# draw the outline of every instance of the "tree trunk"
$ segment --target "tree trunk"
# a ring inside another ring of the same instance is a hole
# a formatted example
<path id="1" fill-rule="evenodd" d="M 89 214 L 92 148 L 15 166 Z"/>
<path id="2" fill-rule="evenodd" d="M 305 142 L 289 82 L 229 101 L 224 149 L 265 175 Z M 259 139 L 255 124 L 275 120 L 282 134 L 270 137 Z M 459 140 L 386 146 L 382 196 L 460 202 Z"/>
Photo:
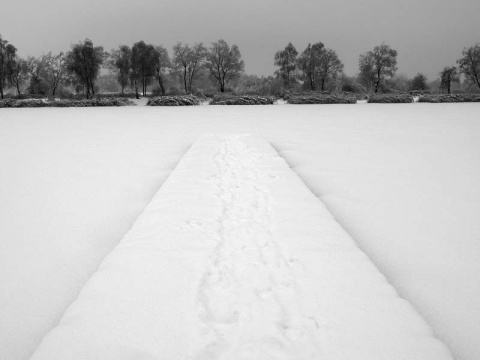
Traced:
<path id="1" fill-rule="evenodd" d="M 184 70 L 184 85 L 185 93 L 188 93 L 187 80 L 187 72 L 185 67 Z"/>
<path id="2" fill-rule="evenodd" d="M 141 98 L 139 96 L 137 82 L 138 81 L 134 80 L 134 85 L 136 97 L 136 99 L 137 99 Z"/>
<path id="3" fill-rule="evenodd" d="M 160 75 L 158 75 L 158 80 L 162 95 L 165 95 L 165 88 L 163 82 L 163 81 Z"/>
<path id="4" fill-rule="evenodd" d="M 381 79 L 381 71 L 380 66 L 377 71 L 377 77 L 375 81 L 375 93 L 379 92 L 378 91 L 378 89 Z"/>
<path id="5" fill-rule="evenodd" d="M 4 99 L 3 84 L 0 83 L 0 89 L 1 99 Z"/>
<path id="6" fill-rule="evenodd" d="M 16 86 L 18 95 L 21 95 L 19 83 L 17 82 Z"/>
<path id="7" fill-rule="evenodd" d="M 321 83 L 321 91 L 323 92 L 324 91 L 325 79 L 326 78 L 322 78 Z"/>

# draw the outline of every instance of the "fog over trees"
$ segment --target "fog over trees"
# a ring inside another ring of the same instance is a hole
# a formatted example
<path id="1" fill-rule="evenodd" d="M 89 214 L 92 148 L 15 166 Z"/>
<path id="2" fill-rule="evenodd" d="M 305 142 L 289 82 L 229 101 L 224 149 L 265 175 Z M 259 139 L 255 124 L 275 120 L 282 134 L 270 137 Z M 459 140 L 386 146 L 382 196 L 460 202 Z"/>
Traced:
<path id="1" fill-rule="evenodd" d="M 115 49 L 111 51 L 107 64 L 108 67 L 111 72 L 114 73 L 121 88 L 121 93 L 123 94 L 125 89 L 130 82 L 132 77 L 131 70 L 131 65 L 132 51 L 130 47 L 126 45 L 120 45 L 118 49 Z"/>
<path id="2" fill-rule="evenodd" d="M 90 97 L 90 93 L 95 94 L 94 83 L 99 74 L 102 65 L 105 59 L 106 54 L 105 54 L 102 46 L 94 47 L 91 39 L 87 39 L 77 44 L 72 45 L 72 49 L 66 54 L 66 62 L 68 71 L 76 76 L 77 78 L 86 89 L 87 100 Z"/>
<path id="3" fill-rule="evenodd" d="M 0 36 L 0 94 L 3 98 L 6 90 L 9 96 L 28 94 L 44 96 L 68 96 L 80 93 L 89 98 L 98 91 L 117 92 L 123 94 L 135 92 L 137 96 L 177 94 L 188 94 L 196 92 L 209 93 L 282 94 L 291 92 L 366 93 L 417 92 L 480 92 L 480 42 L 464 48 L 457 61 L 457 67 L 449 65 L 439 71 L 439 77 L 430 81 L 423 73 L 419 72 L 412 78 L 398 72 L 398 52 L 385 42 L 360 55 L 358 73 L 353 75 L 345 74 L 342 60 L 334 49 L 326 46 L 320 41 L 310 43 L 302 50 L 298 49 L 290 42 L 283 48 L 272 54 L 272 62 L 277 68 L 273 74 L 266 76 L 249 75 L 245 73 L 245 64 L 239 47 L 222 39 L 212 43 L 208 48 L 202 43 L 189 44 L 178 42 L 172 48 L 171 56 L 163 45 L 149 44 L 141 40 L 130 45 L 124 44 L 108 52 L 88 39 L 73 44 L 69 50 L 57 53 L 47 52 L 40 56 L 23 58 L 19 57 L 17 48 Z"/>

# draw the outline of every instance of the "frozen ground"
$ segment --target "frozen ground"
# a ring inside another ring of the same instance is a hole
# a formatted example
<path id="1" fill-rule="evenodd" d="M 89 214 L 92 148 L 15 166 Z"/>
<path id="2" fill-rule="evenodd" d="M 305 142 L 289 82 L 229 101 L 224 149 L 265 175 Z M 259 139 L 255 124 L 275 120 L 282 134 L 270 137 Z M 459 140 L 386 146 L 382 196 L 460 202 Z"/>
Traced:
<path id="1" fill-rule="evenodd" d="M 437 336 L 449 346 L 457 359 L 475 360 L 480 353 L 477 337 L 480 332 L 480 226 L 477 219 L 480 212 L 480 132 L 478 104 L 417 104 L 391 105 L 367 104 L 360 106 L 306 106 L 159 108 L 85 109 L 3 109 L 0 113 L 0 240 L 0 356 L 9 359 L 24 359 L 29 357 L 45 335 L 54 327 L 103 259 L 121 239 L 189 147 L 201 134 L 216 132 L 249 132 L 263 135 L 332 212 L 340 223 L 404 298 L 411 302 L 433 328 Z"/>

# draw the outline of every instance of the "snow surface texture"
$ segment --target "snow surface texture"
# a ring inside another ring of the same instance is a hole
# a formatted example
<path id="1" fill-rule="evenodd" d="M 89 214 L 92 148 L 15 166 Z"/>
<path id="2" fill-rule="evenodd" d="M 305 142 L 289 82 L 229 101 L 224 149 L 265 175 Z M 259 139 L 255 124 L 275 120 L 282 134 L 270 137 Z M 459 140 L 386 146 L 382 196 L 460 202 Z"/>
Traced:
<path id="1" fill-rule="evenodd" d="M 381 274 L 338 224 L 318 198 L 314 196 L 269 144 L 260 138 L 246 135 L 212 135 L 203 137 L 194 144 L 117 247 L 107 257 L 54 330 L 46 336 L 31 360 L 98 359 L 106 360 L 139 359 L 240 359 L 251 360 L 362 359 L 381 360 L 387 359 L 434 360 L 451 359 L 448 349 L 432 336 L 432 331 L 410 304 L 400 298 Z"/>
<path id="2" fill-rule="evenodd" d="M 43 338 L 58 322 L 102 260 L 118 243 L 188 149 L 201 134 L 214 132 L 259 133 L 271 143 L 306 184 L 324 203 L 405 300 L 412 303 L 452 351 L 457 360 L 478 360 L 480 352 L 480 223 L 477 218 L 480 213 L 480 123 L 478 119 L 480 104 L 380 104 L 315 106 L 225 107 L 166 108 L 144 107 L 88 109 L 1 109 L 0 121 L 0 359 L 27 360 Z"/>

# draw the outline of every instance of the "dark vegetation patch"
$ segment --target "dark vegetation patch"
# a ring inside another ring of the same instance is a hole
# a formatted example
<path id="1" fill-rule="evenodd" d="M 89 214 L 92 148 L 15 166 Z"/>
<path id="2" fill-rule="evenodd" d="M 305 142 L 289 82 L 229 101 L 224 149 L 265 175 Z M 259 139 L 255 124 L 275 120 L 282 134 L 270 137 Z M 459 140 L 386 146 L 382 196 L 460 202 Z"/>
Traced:
<path id="1" fill-rule="evenodd" d="M 200 105 L 200 101 L 197 97 L 193 96 L 162 96 L 160 97 L 152 98 L 148 100 L 147 106 L 191 106 Z"/>
<path id="2" fill-rule="evenodd" d="M 413 103 L 413 96 L 409 94 L 371 94 L 368 99 L 368 103 Z"/>
<path id="3" fill-rule="evenodd" d="M 314 95 L 295 95 L 289 96 L 284 97 L 288 104 L 356 104 L 357 98 L 353 96 L 341 96 L 331 95 L 318 94 Z"/>
<path id="4" fill-rule="evenodd" d="M 244 95 L 240 96 L 236 95 L 215 95 L 211 101 L 209 105 L 273 105 L 276 98 L 274 97 L 270 97 L 251 95 Z"/>
<path id="5" fill-rule="evenodd" d="M 37 99 L 26 99 L 22 100 L 14 99 L 10 99 L 0 100 L 0 108 L 26 108 L 49 107 L 108 107 L 129 106 L 133 106 L 136 104 L 127 98 L 97 98 L 88 100 L 84 99 L 80 100 L 71 100 L 65 99 L 59 100 Z"/>
<path id="6" fill-rule="evenodd" d="M 427 95 L 419 97 L 419 102 L 426 103 L 447 103 L 470 102 L 480 102 L 480 94 L 438 94 L 436 95 Z"/>

